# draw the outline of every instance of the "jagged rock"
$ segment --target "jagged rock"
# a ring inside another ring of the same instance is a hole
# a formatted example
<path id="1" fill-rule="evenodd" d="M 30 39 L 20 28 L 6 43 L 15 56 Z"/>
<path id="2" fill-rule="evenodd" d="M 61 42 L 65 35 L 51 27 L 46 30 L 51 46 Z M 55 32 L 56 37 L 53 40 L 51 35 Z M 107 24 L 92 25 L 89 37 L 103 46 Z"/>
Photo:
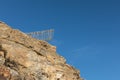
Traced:
<path id="1" fill-rule="evenodd" d="M 79 71 L 74 68 L 66 63 L 65 59 L 61 56 L 59 56 L 56 52 L 56 47 L 51 45 L 44 41 L 35 39 L 18 30 L 14 29 L 13 29 L 4 23 L 2 22 L 0 22 L 0 80 L 82 80 L 79 75 Z"/>

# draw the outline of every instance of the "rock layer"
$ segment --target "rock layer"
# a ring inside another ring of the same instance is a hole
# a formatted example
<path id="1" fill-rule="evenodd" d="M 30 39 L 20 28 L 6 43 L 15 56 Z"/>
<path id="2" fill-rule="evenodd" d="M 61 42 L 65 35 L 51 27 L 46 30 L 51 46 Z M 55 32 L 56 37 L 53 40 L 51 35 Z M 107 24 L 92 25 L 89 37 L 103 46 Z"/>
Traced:
<path id="1" fill-rule="evenodd" d="M 61 56 L 56 53 L 56 47 L 51 45 L 48 43 L 44 41 L 35 39 L 18 30 L 14 29 L 13 29 L 6 24 L 2 22 L 0 22 L 0 80 L 82 80 L 79 75 L 79 71 L 74 68 L 66 63 L 65 59 Z"/>

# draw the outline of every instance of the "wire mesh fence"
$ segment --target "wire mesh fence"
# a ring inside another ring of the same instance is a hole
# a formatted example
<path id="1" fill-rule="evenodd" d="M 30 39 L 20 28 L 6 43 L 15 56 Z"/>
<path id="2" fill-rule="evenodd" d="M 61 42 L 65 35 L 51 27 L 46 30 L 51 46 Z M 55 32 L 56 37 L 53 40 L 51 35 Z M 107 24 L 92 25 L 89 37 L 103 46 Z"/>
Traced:
<path id="1" fill-rule="evenodd" d="M 53 37 L 54 33 L 54 29 L 51 29 L 47 30 L 39 31 L 27 33 L 26 34 L 34 38 L 41 40 L 50 41 Z"/>

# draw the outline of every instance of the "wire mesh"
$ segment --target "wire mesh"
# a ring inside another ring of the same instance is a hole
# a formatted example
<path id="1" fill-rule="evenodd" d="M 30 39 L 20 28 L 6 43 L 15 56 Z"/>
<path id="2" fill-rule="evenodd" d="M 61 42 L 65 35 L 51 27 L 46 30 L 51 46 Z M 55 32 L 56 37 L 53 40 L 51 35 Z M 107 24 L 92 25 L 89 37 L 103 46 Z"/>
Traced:
<path id="1" fill-rule="evenodd" d="M 53 37 L 54 33 L 54 29 L 49 29 L 51 30 L 46 30 L 33 32 L 27 33 L 26 34 L 34 38 L 41 40 L 50 41 Z"/>

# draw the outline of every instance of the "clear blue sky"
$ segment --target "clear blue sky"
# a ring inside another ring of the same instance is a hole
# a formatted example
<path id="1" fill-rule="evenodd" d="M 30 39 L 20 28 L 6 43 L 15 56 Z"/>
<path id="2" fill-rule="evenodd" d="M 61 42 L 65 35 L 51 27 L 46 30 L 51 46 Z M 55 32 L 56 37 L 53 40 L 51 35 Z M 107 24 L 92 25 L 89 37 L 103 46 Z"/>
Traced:
<path id="1" fill-rule="evenodd" d="M 50 43 L 56 45 L 57 47 L 57 51 L 58 53 L 66 58 L 68 63 L 80 70 L 81 74 L 81 76 L 87 80 L 120 80 L 120 1 L 118 0 L 66 0 L 0 0 L 0 20 L 6 22 L 6 23 L 14 28 L 17 28 L 23 31 L 23 32 L 27 32 L 43 30 L 53 28 L 55 29 L 55 33 L 54 38 Z"/>

